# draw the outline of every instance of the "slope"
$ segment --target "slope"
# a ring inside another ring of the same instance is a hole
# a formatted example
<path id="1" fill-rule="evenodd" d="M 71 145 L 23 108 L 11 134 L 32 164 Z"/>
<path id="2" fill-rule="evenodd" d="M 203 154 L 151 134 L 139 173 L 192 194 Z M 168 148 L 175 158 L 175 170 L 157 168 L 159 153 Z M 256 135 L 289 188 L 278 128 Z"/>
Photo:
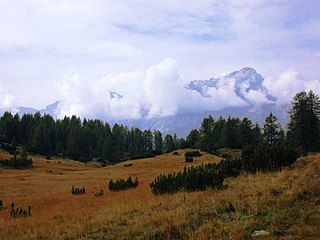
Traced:
<path id="1" fill-rule="evenodd" d="M 290 168 L 280 172 L 241 176 L 235 179 L 231 178 L 226 180 L 226 189 L 219 191 L 208 190 L 203 192 L 179 193 L 174 195 L 152 196 L 148 184 L 160 173 L 178 171 L 185 166 L 183 155 L 184 151 L 179 151 L 180 156 L 168 154 L 145 160 L 131 161 L 133 167 L 124 167 L 124 163 L 102 168 L 93 168 L 78 162 L 60 159 L 47 161 L 38 156 L 33 156 L 34 168 L 27 170 L 19 170 L 1 169 L 0 198 L 5 204 L 0 213 L 0 235 L 2 239 L 252 239 L 251 235 L 254 230 L 266 230 L 271 234 L 263 239 L 300 239 L 318 239 L 320 235 L 319 225 L 320 219 L 320 154 L 316 153 L 300 159 Z M 129 176 L 140 178 L 140 184 L 137 189 L 118 192 L 108 192 L 106 183 L 111 179 L 123 178 Z M 31 204 L 33 208 L 32 216 L 25 218 L 12 218 L 9 214 L 12 200 L 18 206 L 24 208 Z M 218 162 L 219 158 L 205 153 L 192 164 L 199 164 L 205 162 Z M 73 196 L 70 192 L 72 186 L 85 187 L 88 194 Z M 106 194 L 98 199 L 91 193 L 103 188 Z"/>

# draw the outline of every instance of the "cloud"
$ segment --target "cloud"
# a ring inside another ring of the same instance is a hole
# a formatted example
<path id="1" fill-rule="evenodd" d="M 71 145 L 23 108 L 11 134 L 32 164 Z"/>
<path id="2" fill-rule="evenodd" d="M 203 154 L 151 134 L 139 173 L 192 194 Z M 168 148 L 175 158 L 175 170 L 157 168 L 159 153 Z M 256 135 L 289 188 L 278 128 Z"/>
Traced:
<path id="1" fill-rule="evenodd" d="M 179 71 L 177 61 L 171 58 L 167 58 L 158 64 L 150 67 L 144 71 L 137 71 L 115 74 L 111 74 L 96 82 L 89 83 L 81 79 L 81 75 L 65 76 L 60 80 L 60 89 L 62 100 L 59 105 L 56 113 L 57 117 L 76 115 L 89 118 L 116 119 L 138 119 L 143 117 L 148 118 L 172 116 L 180 112 L 197 112 L 215 110 L 219 110 L 231 106 L 244 106 L 247 104 L 234 93 L 235 80 L 221 82 L 218 88 L 208 88 L 207 93 L 208 97 L 202 97 L 198 92 L 185 88 L 185 81 Z M 115 94 L 122 97 L 114 97 Z"/>
<path id="2" fill-rule="evenodd" d="M 13 95 L 12 95 L 0 85 L 0 114 L 3 114 L 3 112 L 8 111 L 16 112 L 15 99 Z"/>
<path id="3" fill-rule="evenodd" d="M 17 1 L 0 1 L 0 8 L 7 10 L 1 14 L 0 29 L 0 74 L 9 87 L 10 92 L 14 91 L 20 104 L 31 101 L 26 92 L 36 93 L 42 91 L 46 92 L 43 96 L 34 98 L 32 103 L 37 106 L 49 104 L 55 97 L 56 92 L 49 89 L 47 85 L 51 86 L 61 74 L 71 76 L 76 72 L 80 73 L 83 81 L 96 81 L 107 74 L 114 72 L 129 73 L 133 68 L 143 73 L 153 63 L 159 62 L 169 55 L 181 64 L 179 70 L 191 79 L 203 79 L 213 76 L 222 71 L 230 72 L 243 66 L 252 66 L 265 75 L 273 75 L 294 65 L 302 75 L 308 74 L 308 78 L 314 78 L 319 74 L 318 59 L 314 53 L 319 52 L 320 30 L 320 20 L 318 12 L 319 1 L 311 0 L 307 4 L 301 0 L 294 1 L 282 0 L 277 1 L 259 0 L 248 1 L 242 0 L 230 0 L 222 1 L 212 0 L 192 1 L 187 4 L 181 0 L 165 1 L 156 1 L 138 0 L 134 1 L 122 0 L 114 1 L 110 0 L 46 1 L 29 0 L 16 2 Z M 155 104 L 153 108 L 162 108 Z M 259 93 L 249 93 L 253 96 Z"/>
<path id="4" fill-rule="evenodd" d="M 247 92 L 244 92 L 244 96 L 249 100 L 256 105 L 260 105 L 268 103 L 273 103 L 273 102 L 269 100 L 265 92 L 264 92 L 260 90 L 252 90 L 252 89 Z"/>
<path id="5" fill-rule="evenodd" d="M 229 78 L 221 77 L 218 82 L 217 87 L 210 87 L 208 88 L 206 93 L 210 96 L 210 101 L 214 104 L 215 104 L 214 108 L 210 108 L 214 110 L 219 110 L 224 108 L 227 107 L 242 107 L 247 105 L 235 92 L 235 88 L 236 80 L 233 78 Z"/>
<path id="6" fill-rule="evenodd" d="M 305 91 L 313 90 L 316 94 L 320 94 L 320 81 L 315 79 L 311 80 L 304 80 L 300 75 L 295 69 L 290 69 L 283 72 L 276 78 L 269 77 L 264 80 L 264 86 L 269 90 L 271 94 L 277 98 L 277 104 L 281 105 L 290 103 L 293 98 L 298 92 Z"/>

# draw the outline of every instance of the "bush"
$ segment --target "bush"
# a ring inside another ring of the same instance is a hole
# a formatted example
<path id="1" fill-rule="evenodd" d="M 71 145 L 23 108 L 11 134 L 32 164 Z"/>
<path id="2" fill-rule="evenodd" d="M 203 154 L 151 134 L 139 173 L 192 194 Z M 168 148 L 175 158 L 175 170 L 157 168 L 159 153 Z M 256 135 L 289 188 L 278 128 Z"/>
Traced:
<path id="1" fill-rule="evenodd" d="M 157 177 L 150 185 L 151 190 L 153 194 L 158 195 L 169 193 L 174 193 L 183 190 L 189 191 L 204 190 L 208 187 L 219 189 L 221 189 L 223 185 L 224 178 L 222 173 L 216 164 L 204 164 L 194 167 L 184 168 L 184 170 L 177 173 L 162 174 Z"/>
<path id="2" fill-rule="evenodd" d="M 75 188 L 73 185 L 71 191 L 72 195 L 81 195 L 86 193 L 85 187 L 79 188 L 80 187 Z"/>
<path id="3" fill-rule="evenodd" d="M 186 163 L 190 163 L 193 162 L 193 158 L 188 156 L 185 156 L 185 161 Z"/>
<path id="4" fill-rule="evenodd" d="M 136 180 L 134 182 L 130 176 L 129 176 L 127 180 L 123 179 L 119 179 L 114 182 L 112 179 L 109 182 L 109 190 L 112 191 L 126 190 L 132 188 L 136 188 L 139 184 L 138 178 L 134 179 Z"/>
<path id="5" fill-rule="evenodd" d="M 20 169 L 25 168 L 29 168 L 31 167 L 33 163 L 32 159 L 28 159 L 14 156 L 9 160 L 0 160 L 0 165 L 4 166 L 5 167 Z"/>
<path id="6" fill-rule="evenodd" d="M 14 154 L 17 148 L 16 147 L 16 146 L 9 144 L 3 142 L 2 144 L 1 142 L 1 148 L 10 153 L 10 154 Z"/>
<path id="7" fill-rule="evenodd" d="M 225 178 L 232 177 L 237 177 L 240 173 L 242 169 L 242 163 L 240 158 L 232 158 L 230 155 L 226 158 L 220 161 L 218 165 L 220 170 L 224 176 Z"/>
<path id="8" fill-rule="evenodd" d="M 156 156 L 156 153 L 152 152 L 143 152 L 145 153 L 135 154 L 128 159 L 134 160 L 138 159 L 151 158 Z"/>
<path id="9" fill-rule="evenodd" d="M 102 197 L 104 194 L 104 192 L 101 188 L 98 192 L 94 193 L 94 196 L 97 197 Z"/>
<path id="10" fill-rule="evenodd" d="M 275 171 L 279 170 L 284 167 L 289 166 L 295 162 L 299 155 L 297 151 L 291 146 L 284 141 L 280 141 L 275 145 L 259 145 L 255 147 L 247 147 L 243 152 L 241 158 L 242 170 L 248 172 L 255 173 L 258 171 Z"/>
<path id="11" fill-rule="evenodd" d="M 198 151 L 189 151 L 191 152 L 186 152 L 185 155 L 185 157 L 200 157 L 201 155 L 202 154 Z"/>

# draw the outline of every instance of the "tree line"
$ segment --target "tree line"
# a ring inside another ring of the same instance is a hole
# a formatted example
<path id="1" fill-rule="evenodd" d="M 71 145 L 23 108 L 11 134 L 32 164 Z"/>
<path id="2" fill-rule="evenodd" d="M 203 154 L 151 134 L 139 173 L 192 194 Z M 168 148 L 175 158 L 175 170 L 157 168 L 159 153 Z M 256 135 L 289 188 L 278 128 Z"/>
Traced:
<path id="1" fill-rule="evenodd" d="M 191 130 L 186 139 L 183 146 L 194 148 L 199 148 L 210 153 L 215 153 L 220 148 L 239 148 L 243 149 L 249 146 L 257 146 L 262 144 L 271 145 L 279 141 L 286 141 L 292 146 L 299 149 L 302 152 L 315 151 L 320 150 L 320 101 L 318 96 L 313 91 L 301 92 L 297 94 L 292 101 L 292 105 L 289 111 L 289 122 L 287 126 L 287 132 L 285 132 L 279 123 L 277 117 L 271 112 L 266 118 L 262 128 L 257 123 L 253 124 L 251 120 L 246 117 L 242 119 L 229 117 L 225 120 L 222 116 L 216 120 L 210 115 L 202 121 L 200 128 Z"/>
<path id="2" fill-rule="evenodd" d="M 116 162 L 129 159 L 135 159 L 147 157 L 151 157 L 164 152 L 169 152 L 179 148 L 181 144 L 182 140 L 177 138 L 177 136 L 168 134 L 163 138 L 161 132 L 157 130 L 154 131 L 148 130 L 143 131 L 138 128 L 129 128 L 125 126 L 116 124 L 112 128 L 108 123 L 98 120 L 82 120 L 78 117 L 74 116 L 56 120 L 51 115 L 41 115 L 40 113 L 30 114 L 25 114 L 21 117 L 17 114 L 13 115 L 9 112 L 5 112 L 0 119 L 0 146 L 14 155 L 18 144 L 24 145 L 29 152 L 45 155 L 49 158 L 52 155 L 64 156 L 84 162 L 96 157 L 99 161 L 106 162 Z"/>
<path id="3" fill-rule="evenodd" d="M 270 113 L 262 127 L 247 118 L 242 119 L 229 117 L 225 119 L 221 117 L 215 120 L 212 116 L 204 118 L 199 129 L 193 129 L 185 139 L 167 134 L 164 138 L 159 130 L 141 130 L 137 128 L 130 128 L 117 124 L 111 127 L 108 123 L 98 120 L 82 120 L 78 117 L 74 116 L 56 120 L 51 115 L 31 114 L 25 114 L 21 117 L 17 114 L 13 115 L 6 111 L 0 119 L 0 146 L 14 155 L 18 144 L 24 145 L 29 152 L 50 156 L 53 155 L 64 156 L 84 162 L 95 158 L 103 162 L 116 162 L 124 160 L 152 157 L 158 154 L 169 152 L 181 148 L 197 148 L 215 154 L 219 148 L 242 148 L 264 144 L 271 145 L 281 140 L 285 140 L 293 146 L 303 152 L 320 150 L 319 138 L 320 132 L 320 101 L 317 95 L 311 91 L 298 93 L 294 98 L 289 113 L 290 120 L 288 124 L 286 133 L 279 124 L 277 117 Z"/>

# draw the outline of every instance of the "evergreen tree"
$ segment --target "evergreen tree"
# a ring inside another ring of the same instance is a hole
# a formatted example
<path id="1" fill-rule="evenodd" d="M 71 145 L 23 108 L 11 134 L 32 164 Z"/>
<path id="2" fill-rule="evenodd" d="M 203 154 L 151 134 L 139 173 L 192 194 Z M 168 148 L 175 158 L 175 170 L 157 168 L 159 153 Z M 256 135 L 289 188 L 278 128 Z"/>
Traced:
<path id="1" fill-rule="evenodd" d="M 176 134 L 176 133 L 174 133 L 173 138 L 174 146 L 174 150 L 178 149 L 179 147 L 180 149 L 179 142 L 178 138 Z"/>
<path id="2" fill-rule="evenodd" d="M 223 147 L 232 148 L 237 148 L 241 147 L 239 135 L 240 118 L 232 118 L 229 116 L 222 131 L 222 137 L 221 135 L 222 141 L 222 145 Z"/>
<path id="3" fill-rule="evenodd" d="M 258 123 L 256 123 L 253 128 L 253 134 L 252 145 L 257 145 L 261 143 L 262 141 L 262 136 L 261 129 Z"/>
<path id="4" fill-rule="evenodd" d="M 212 116 L 210 114 L 208 118 L 204 118 L 201 124 L 201 126 L 199 130 L 200 140 L 200 148 L 205 151 L 209 152 L 209 153 L 214 151 L 214 132 L 215 122 Z"/>
<path id="5" fill-rule="evenodd" d="M 79 160 L 81 156 L 82 152 L 82 150 L 80 147 L 80 139 L 81 135 L 80 131 L 80 127 L 76 125 L 74 125 L 71 129 L 71 130 L 68 137 L 67 144 L 67 155 L 71 158 L 75 160 Z"/>
<path id="6" fill-rule="evenodd" d="M 214 149 L 218 149 L 222 147 L 223 147 L 222 137 L 223 133 L 223 131 L 225 124 L 226 121 L 221 115 L 215 123 L 214 133 L 213 135 L 214 143 L 213 147 Z"/>
<path id="7" fill-rule="evenodd" d="M 153 150 L 153 136 L 151 131 L 149 130 L 144 130 L 143 134 L 144 144 L 144 148 L 147 150 L 145 151 L 152 152 Z"/>
<path id="8" fill-rule="evenodd" d="M 163 141 L 161 132 L 157 130 L 155 130 L 154 133 L 154 143 L 155 153 L 157 154 L 161 154 L 163 149 Z"/>
<path id="9" fill-rule="evenodd" d="M 272 145 L 283 136 L 283 132 L 276 116 L 275 116 L 271 113 L 266 117 L 265 122 L 263 128 L 263 139 L 266 144 Z"/>
<path id="10" fill-rule="evenodd" d="M 163 144 L 164 151 L 165 153 L 170 152 L 174 150 L 174 144 L 173 137 L 169 134 L 167 134 L 164 139 Z"/>
<path id="11" fill-rule="evenodd" d="M 301 147 L 303 151 L 312 151 L 319 150 L 320 128 L 320 101 L 318 96 L 311 91 L 309 93 L 301 92 L 297 94 L 294 98 L 292 102 L 292 106 L 289 112 L 290 120 L 288 124 L 288 128 L 287 137 L 288 141 L 296 147 Z"/>
<path id="12" fill-rule="evenodd" d="M 2 137 L 2 139 L 8 143 L 10 143 L 13 139 L 15 135 L 15 124 L 13 116 L 10 112 L 5 112 L 1 118 L 0 121 L 0 134 Z"/>
<path id="13" fill-rule="evenodd" d="M 193 148 L 199 148 L 200 135 L 198 130 L 196 129 L 192 129 L 194 130 L 191 130 L 189 134 L 186 139 L 187 139 L 188 142 L 190 147 Z"/>
<path id="14" fill-rule="evenodd" d="M 254 139 L 253 138 L 253 126 L 251 120 L 249 120 L 246 116 L 241 122 L 239 128 L 240 142 L 242 147 L 244 147 L 252 144 Z"/>

